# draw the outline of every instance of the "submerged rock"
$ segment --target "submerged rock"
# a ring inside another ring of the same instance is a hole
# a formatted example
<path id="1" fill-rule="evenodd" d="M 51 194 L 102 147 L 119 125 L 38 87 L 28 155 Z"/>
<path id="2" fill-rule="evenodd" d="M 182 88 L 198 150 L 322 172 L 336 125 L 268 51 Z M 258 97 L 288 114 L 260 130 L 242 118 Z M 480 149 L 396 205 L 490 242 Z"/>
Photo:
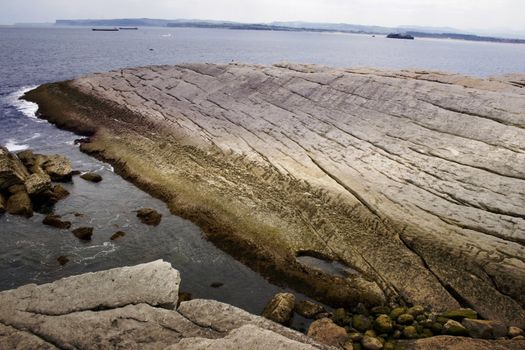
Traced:
<path id="1" fill-rule="evenodd" d="M 315 318 L 318 314 L 325 312 L 325 311 L 324 307 L 316 303 L 306 300 L 304 300 L 297 303 L 294 310 L 300 315 L 306 318 L 311 319 Z"/>
<path id="2" fill-rule="evenodd" d="M 72 233 L 78 238 L 82 240 L 88 241 L 92 239 L 91 238 L 93 233 L 93 228 L 91 227 L 82 227 L 72 230 Z"/>
<path id="3" fill-rule="evenodd" d="M 110 240 L 115 240 L 123 237 L 127 234 L 125 232 L 121 231 L 117 231 L 117 232 L 113 234 L 110 238 Z"/>
<path id="4" fill-rule="evenodd" d="M 90 172 L 88 172 L 81 175 L 79 176 L 83 179 L 87 181 L 97 183 L 102 181 L 103 180 L 102 176 L 96 173 Z"/>
<path id="5" fill-rule="evenodd" d="M 33 209 L 31 200 L 28 194 L 24 191 L 20 191 L 12 195 L 8 198 L 6 206 L 6 210 L 9 214 L 30 217 L 33 215 Z"/>
<path id="6" fill-rule="evenodd" d="M 52 215 L 48 215 L 43 219 L 42 224 L 46 225 L 61 229 L 68 229 L 72 226 L 70 221 L 63 221 L 62 222 L 61 217 L 62 216 L 50 214 Z"/>
<path id="7" fill-rule="evenodd" d="M 323 318 L 313 322 L 310 326 L 308 330 L 307 335 L 316 341 L 327 345 L 332 346 L 339 348 L 343 346 L 347 342 L 348 336 L 345 328 L 339 326 L 334 323 L 331 319 L 327 318 Z"/>
<path id="8" fill-rule="evenodd" d="M 149 225 L 156 226 L 160 223 L 162 215 L 155 210 L 150 208 L 142 208 L 137 211 L 137 216 L 140 220 L 143 223 Z"/>
<path id="9" fill-rule="evenodd" d="M 265 307 L 261 315 L 275 322 L 282 324 L 288 324 L 292 318 L 295 301 L 295 296 L 290 293 L 277 293 Z"/>
<path id="10" fill-rule="evenodd" d="M 57 259 L 57 260 L 61 266 L 62 266 L 68 263 L 69 261 L 69 259 L 65 256 L 59 256 Z"/>

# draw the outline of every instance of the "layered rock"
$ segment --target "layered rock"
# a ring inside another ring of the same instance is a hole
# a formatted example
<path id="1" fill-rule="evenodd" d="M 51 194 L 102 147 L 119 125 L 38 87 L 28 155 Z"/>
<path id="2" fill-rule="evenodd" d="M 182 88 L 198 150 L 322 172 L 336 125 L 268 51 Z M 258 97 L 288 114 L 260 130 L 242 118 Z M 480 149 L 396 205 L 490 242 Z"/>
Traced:
<path id="1" fill-rule="evenodd" d="M 180 280 L 179 273 L 166 262 L 156 261 L 151 263 L 70 277 L 45 285 L 27 285 L 11 291 L 0 292 L 0 348 L 43 349 L 95 348 L 102 349 L 124 348 L 129 349 L 203 349 L 211 346 L 216 348 L 293 349 L 329 349 L 299 333 L 229 305 L 207 300 L 195 300 L 183 303 L 175 310 Z"/>
<path id="2" fill-rule="evenodd" d="M 277 65 L 273 66 L 192 64 L 128 69 L 88 76 L 66 83 L 43 86 L 28 96 L 40 104 L 42 114 L 56 124 L 86 133 L 98 132 L 81 149 L 109 159 L 134 181 L 170 202 L 172 211 L 198 222 L 218 245 L 241 256 L 248 250 L 255 251 L 247 260 L 260 259 L 252 265 L 285 275 L 309 292 L 337 301 L 380 303 L 385 299 L 420 304 L 439 310 L 452 309 L 464 304 L 475 309 L 482 317 L 524 327 L 525 323 L 525 160 L 525 93 L 513 77 L 482 79 L 433 72 L 342 69 L 302 65 Z M 315 273 L 295 264 L 294 257 L 305 250 L 351 266 L 356 273 L 341 278 Z M 383 297 L 374 292 L 380 287 Z"/>

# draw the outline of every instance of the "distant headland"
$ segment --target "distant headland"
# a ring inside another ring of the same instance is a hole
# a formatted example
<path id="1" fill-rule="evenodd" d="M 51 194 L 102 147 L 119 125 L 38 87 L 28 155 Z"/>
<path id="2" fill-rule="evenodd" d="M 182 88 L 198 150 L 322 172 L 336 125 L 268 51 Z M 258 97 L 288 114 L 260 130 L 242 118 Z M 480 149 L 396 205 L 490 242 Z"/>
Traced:
<path id="1" fill-rule="evenodd" d="M 318 32 L 331 32 L 380 35 L 387 35 L 393 33 L 422 38 L 453 39 L 459 40 L 525 44 L 525 39 L 513 38 L 507 38 L 496 36 L 485 36 L 469 33 L 463 33 L 459 30 L 452 28 L 443 28 L 408 26 L 396 27 L 369 26 L 365 25 L 324 23 L 294 22 L 248 23 L 225 21 L 203 20 L 192 20 L 180 19 L 172 20 L 162 19 L 133 18 L 129 19 L 88 19 L 66 20 L 56 20 L 55 25 L 64 26 L 132 26 L 171 27 L 200 28 L 213 28 L 237 30 L 293 31 Z"/>

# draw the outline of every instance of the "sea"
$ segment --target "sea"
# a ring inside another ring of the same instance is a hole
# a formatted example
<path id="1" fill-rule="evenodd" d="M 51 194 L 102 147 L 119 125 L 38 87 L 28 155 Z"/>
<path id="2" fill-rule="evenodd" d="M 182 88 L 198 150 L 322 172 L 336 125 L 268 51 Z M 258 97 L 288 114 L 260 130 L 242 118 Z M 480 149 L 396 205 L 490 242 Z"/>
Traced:
<path id="1" fill-rule="evenodd" d="M 182 273 L 181 289 L 197 298 L 208 298 L 230 303 L 253 313 L 260 313 L 273 294 L 289 289 L 270 282 L 203 239 L 201 230 L 191 222 L 170 214 L 165 204 L 133 186 L 114 173 L 110 165 L 92 158 L 80 152 L 73 141 L 79 136 L 61 130 L 36 117 L 37 105 L 18 99 L 27 91 L 43 83 L 72 79 L 81 75 L 127 67 L 194 62 L 226 63 L 235 62 L 270 64 L 285 62 L 310 63 L 340 67 L 373 67 L 377 68 L 435 70 L 484 77 L 518 72 L 525 73 L 525 45 L 432 39 L 398 40 L 378 36 L 350 34 L 183 28 L 140 28 L 136 31 L 96 32 L 84 27 L 46 27 L 40 28 L 0 27 L 0 143 L 12 151 L 31 149 L 38 153 L 67 155 L 72 161 L 75 170 L 99 172 L 104 179 L 100 184 L 92 184 L 75 177 L 73 183 L 64 185 L 72 194 L 56 205 L 55 212 L 72 221 L 74 226 L 92 226 L 96 230 L 91 242 L 81 242 L 68 231 L 45 226 L 41 223 L 44 216 L 37 213 L 29 219 L 4 214 L 0 216 L 0 291 L 31 283 L 46 283 L 66 276 L 163 259 L 169 262 Z M 164 214 L 161 224 L 155 227 L 143 225 L 136 219 L 136 209 L 149 206 Z M 111 242 L 108 238 L 118 230 L 125 231 L 127 236 Z M 295 328 L 306 328 L 306 320 L 299 318 L 294 321 Z M 68 256 L 70 261 L 62 267 L 57 261 L 57 256 Z M 304 295 L 296 293 L 298 299 L 307 299 Z"/>

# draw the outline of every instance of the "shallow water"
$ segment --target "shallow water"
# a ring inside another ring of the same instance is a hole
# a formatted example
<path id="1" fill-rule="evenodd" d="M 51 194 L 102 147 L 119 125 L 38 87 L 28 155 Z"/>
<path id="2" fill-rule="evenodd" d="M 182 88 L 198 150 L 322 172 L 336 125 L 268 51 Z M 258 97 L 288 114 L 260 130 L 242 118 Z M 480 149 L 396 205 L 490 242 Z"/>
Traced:
<path id="1" fill-rule="evenodd" d="M 233 304 L 258 314 L 270 297 L 280 289 L 204 240 L 198 227 L 187 221 L 169 214 L 165 204 L 141 191 L 114 174 L 110 166 L 81 153 L 73 143 L 77 136 L 60 130 L 35 117 L 36 106 L 18 99 L 25 90 L 43 83 L 74 78 L 79 75 L 125 67 L 158 64 L 173 64 L 183 62 L 226 62 L 237 61 L 268 64 L 285 61 L 354 67 L 359 66 L 436 69 L 481 76 L 525 71 L 525 45 L 429 40 L 404 41 L 359 35 L 221 30 L 217 29 L 149 28 L 136 31 L 110 32 L 93 32 L 86 28 L 0 28 L 0 143 L 15 151 L 31 148 L 39 153 L 57 153 L 66 155 L 73 161 L 74 169 L 96 171 L 105 178 L 100 184 L 91 184 L 77 177 L 67 187 L 72 195 L 57 204 L 55 211 L 73 222 L 75 227 L 85 225 L 96 227 L 93 241 L 86 243 L 80 242 L 69 232 L 41 225 L 43 217 L 40 213 L 29 219 L 4 215 L 0 217 L 0 290 L 9 289 L 28 283 L 43 283 L 70 275 L 161 259 L 168 261 L 182 273 L 182 290 L 191 292 L 194 297 L 212 298 Z M 163 213 L 163 220 L 157 228 L 144 225 L 137 220 L 134 211 L 141 207 L 152 207 Z M 116 241 L 109 241 L 109 237 L 118 230 L 124 230 L 128 235 Z M 62 254 L 72 260 L 62 268 L 55 259 Z M 326 266 L 320 267 L 341 273 L 339 266 Z M 225 283 L 219 288 L 210 288 L 212 282 Z M 75 211 L 84 214 L 77 217 Z M 297 319 L 295 325 L 304 321 Z"/>

